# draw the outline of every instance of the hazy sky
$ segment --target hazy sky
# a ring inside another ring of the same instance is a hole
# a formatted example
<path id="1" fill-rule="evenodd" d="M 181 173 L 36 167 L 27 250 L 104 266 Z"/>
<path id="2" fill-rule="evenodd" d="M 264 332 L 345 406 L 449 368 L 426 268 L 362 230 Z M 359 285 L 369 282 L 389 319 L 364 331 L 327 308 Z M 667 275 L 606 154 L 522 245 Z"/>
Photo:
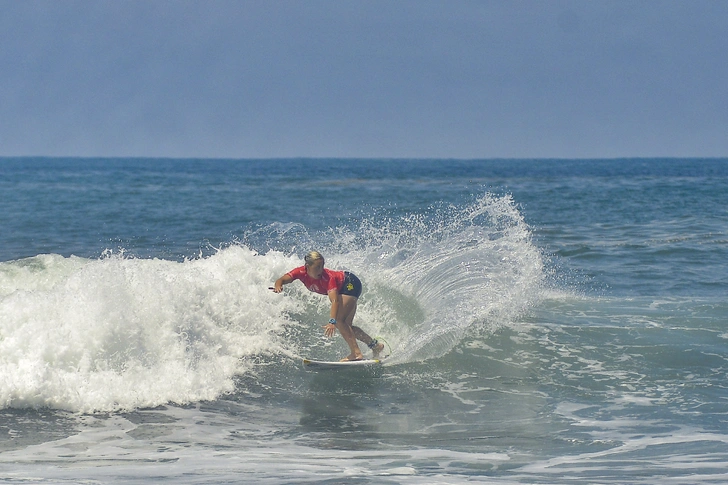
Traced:
<path id="1" fill-rule="evenodd" d="M 261 157 L 388 157 L 431 158 L 683 156 L 728 156 L 728 1 L 536 1 L 394 0 L 200 1 L 0 0 L 0 156 L 119 156 L 252 158 Z"/>

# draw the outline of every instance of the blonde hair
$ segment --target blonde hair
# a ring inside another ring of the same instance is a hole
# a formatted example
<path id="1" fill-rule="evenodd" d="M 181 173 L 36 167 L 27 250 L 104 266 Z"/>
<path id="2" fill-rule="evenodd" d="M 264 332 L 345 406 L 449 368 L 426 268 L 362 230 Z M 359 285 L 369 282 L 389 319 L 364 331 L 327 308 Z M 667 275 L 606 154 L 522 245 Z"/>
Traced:
<path id="1" fill-rule="evenodd" d="M 308 252 L 304 258 L 305 264 L 307 266 L 313 265 L 312 264 L 319 260 L 324 261 L 324 257 L 317 251 L 314 251 L 316 250 Z"/>

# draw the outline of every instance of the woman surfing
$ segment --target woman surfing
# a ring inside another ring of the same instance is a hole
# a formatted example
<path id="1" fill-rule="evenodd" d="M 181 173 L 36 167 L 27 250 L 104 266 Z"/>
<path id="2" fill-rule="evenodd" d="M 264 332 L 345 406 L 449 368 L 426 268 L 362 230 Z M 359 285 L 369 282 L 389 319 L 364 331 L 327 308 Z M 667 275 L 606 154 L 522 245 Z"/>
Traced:
<path id="1" fill-rule="evenodd" d="M 357 339 L 365 343 L 373 352 L 373 357 L 377 358 L 384 348 L 384 345 L 371 337 L 360 328 L 353 325 L 353 320 L 356 313 L 358 299 L 362 292 L 362 285 L 359 279 L 352 273 L 345 271 L 336 271 L 324 268 L 324 258 L 318 251 L 311 251 L 304 258 L 305 266 L 298 267 L 288 272 L 276 280 L 273 291 L 277 293 L 281 293 L 283 285 L 291 283 L 296 280 L 300 280 L 310 291 L 328 296 L 331 302 L 330 319 L 328 324 L 323 326 L 325 336 L 332 337 L 338 329 L 352 352 L 340 361 L 355 361 L 365 359 L 356 341 Z"/>

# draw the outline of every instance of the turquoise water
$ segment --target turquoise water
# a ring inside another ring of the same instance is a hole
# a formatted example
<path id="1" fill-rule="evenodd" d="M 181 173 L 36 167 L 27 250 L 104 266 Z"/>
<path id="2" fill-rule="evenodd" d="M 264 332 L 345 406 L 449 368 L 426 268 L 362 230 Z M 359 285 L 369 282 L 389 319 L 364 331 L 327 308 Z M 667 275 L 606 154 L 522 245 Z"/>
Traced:
<path id="1" fill-rule="evenodd" d="M 414 483 L 722 483 L 728 468 L 725 377 L 728 353 L 728 160 L 121 160 L 0 158 L 0 472 L 0 482 L 50 483 Z M 319 327 L 329 318 L 325 299 L 292 284 L 279 296 L 266 289 L 280 274 L 298 265 L 304 253 L 314 248 L 324 252 L 328 266 L 355 271 L 365 285 L 356 321 L 370 333 L 384 337 L 392 355 L 377 373 L 315 373 L 302 370 L 300 357 L 335 359 L 348 353 L 342 339 L 324 339 Z"/>

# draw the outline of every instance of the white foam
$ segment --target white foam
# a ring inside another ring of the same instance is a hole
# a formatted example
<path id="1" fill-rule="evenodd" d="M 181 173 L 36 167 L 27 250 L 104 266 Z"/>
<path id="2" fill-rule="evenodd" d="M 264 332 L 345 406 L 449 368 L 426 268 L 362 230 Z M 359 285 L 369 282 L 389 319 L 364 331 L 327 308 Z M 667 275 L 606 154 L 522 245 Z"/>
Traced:
<path id="1" fill-rule="evenodd" d="M 2 265 L 2 296 L 0 310 L 0 407 L 48 407 L 84 412 L 154 406 L 171 401 L 183 403 L 215 398 L 234 389 L 233 376 L 251 369 L 250 357 L 260 353 L 281 351 L 277 334 L 285 323 L 285 311 L 295 308 L 295 300 L 278 298 L 266 289 L 274 275 L 291 263 L 277 252 L 263 258 L 243 247 L 232 247 L 208 258 L 180 263 L 161 260 L 128 259 L 117 256 L 94 260 L 47 255 Z"/>

